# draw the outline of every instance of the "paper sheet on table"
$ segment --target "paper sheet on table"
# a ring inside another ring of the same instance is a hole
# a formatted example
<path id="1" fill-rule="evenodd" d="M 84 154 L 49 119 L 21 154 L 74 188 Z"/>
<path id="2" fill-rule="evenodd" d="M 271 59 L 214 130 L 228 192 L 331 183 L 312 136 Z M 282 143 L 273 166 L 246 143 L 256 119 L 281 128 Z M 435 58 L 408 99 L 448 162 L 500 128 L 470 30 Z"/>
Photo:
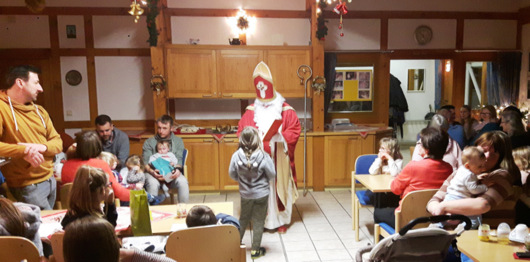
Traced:
<path id="1" fill-rule="evenodd" d="M 187 227 L 187 225 L 185 224 L 172 224 L 170 231 L 170 232 L 174 232 L 179 230 L 186 229 Z"/>

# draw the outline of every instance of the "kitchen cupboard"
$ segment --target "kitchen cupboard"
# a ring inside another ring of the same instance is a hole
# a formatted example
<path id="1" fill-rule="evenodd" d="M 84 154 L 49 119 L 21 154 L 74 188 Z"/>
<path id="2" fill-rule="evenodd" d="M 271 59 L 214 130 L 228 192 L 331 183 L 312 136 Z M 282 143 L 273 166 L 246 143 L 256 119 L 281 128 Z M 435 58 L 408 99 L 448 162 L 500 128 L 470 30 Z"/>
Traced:
<path id="1" fill-rule="evenodd" d="M 256 65 L 261 61 L 267 63 L 272 72 L 275 89 L 285 97 L 304 97 L 304 87 L 297 74 L 298 67 L 303 64 L 310 65 L 311 61 L 311 53 L 309 47 L 286 47 L 234 46 L 207 46 L 173 45 L 166 48 L 166 70 L 168 98 L 234 98 L 238 99 L 249 98 L 255 98 L 255 91 L 252 80 L 252 74 Z"/>

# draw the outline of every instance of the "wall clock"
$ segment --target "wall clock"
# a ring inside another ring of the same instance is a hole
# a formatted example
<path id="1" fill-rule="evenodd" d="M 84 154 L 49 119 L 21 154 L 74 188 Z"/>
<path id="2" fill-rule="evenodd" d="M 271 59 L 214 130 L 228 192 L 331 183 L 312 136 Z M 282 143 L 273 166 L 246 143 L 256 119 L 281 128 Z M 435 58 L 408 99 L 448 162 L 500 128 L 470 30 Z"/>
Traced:
<path id="1" fill-rule="evenodd" d="M 420 45 L 424 45 L 428 43 L 432 40 L 433 34 L 432 30 L 429 26 L 423 25 L 421 25 L 415 29 L 414 34 L 415 41 Z"/>
<path id="2" fill-rule="evenodd" d="M 76 86 L 80 84 L 82 80 L 82 76 L 79 71 L 75 70 L 71 70 L 67 72 L 65 78 L 66 81 L 69 85 Z"/>

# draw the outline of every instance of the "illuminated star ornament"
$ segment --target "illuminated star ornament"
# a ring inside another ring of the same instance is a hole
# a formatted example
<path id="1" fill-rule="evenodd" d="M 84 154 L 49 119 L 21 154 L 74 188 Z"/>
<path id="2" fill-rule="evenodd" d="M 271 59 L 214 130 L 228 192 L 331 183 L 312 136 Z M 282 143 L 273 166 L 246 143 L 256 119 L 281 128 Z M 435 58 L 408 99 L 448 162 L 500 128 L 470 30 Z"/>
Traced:
<path id="1" fill-rule="evenodd" d="M 241 9 L 240 9 L 236 17 L 237 25 L 241 32 L 245 32 L 248 29 L 249 25 L 249 19 L 245 11 Z"/>
<path id="2" fill-rule="evenodd" d="M 340 15 L 340 19 L 338 28 L 341 30 L 340 36 L 342 37 L 344 36 L 343 29 L 343 21 L 342 16 L 348 13 L 348 11 L 345 0 L 338 3 L 340 4 L 338 4 L 336 5 L 333 11 L 338 14 Z"/>

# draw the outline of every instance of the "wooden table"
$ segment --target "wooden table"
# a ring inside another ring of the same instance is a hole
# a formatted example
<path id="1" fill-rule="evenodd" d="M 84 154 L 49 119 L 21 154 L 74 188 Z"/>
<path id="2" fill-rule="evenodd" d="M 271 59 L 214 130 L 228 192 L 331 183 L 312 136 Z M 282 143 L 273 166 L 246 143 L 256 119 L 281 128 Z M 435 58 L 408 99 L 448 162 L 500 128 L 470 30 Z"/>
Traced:
<path id="1" fill-rule="evenodd" d="M 506 245 L 495 242 L 483 242 L 478 239 L 478 234 L 477 230 L 470 230 L 465 232 L 459 237 L 457 237 L 457 245 L 459 250 L 470 258 L 475 262 L 486 261 L 525 261 L 523 260 L 517 260 L 513 258 L 513 252 L 524 252 L 524 244 L 520 243 L 512 242 Z"/>
<path id="2" fill-rule="evenodd" d="M 173 224 L 185 224 L 185 218 L 176 218 L 177 205 L 160 205 L 156 206 L 150 206 L 150 211 L 156 211 L 174 214 L 175 215 L 161 220 L 151 222 L 152 230 L 153 235 L 169 235 L 171 232 L 171 228 Z M 193 206 L 198 205 L 205 205 L 211 208 L 215 214 L 224 213 L 229 215 L 233 215 L 233 202 L 217 202 L 213 203 L 197 203 L 185 204 L 187 210 L 189 211 Z M 41 216 L 52 215 L 65 210 L 41 210 Z"/>
<path id="3" fill-rule="evenodd" d="M 353 174 L 352 177 L 351 187 L 352 195 L 352 226 L 355 231 L 355 236 L 356 241 L 359 241 L 359 205 L 357 200 L 356 189 L 356 180 L 358 181 L 368 189 L 373 192 L 376 193 L 391 192 L 390 185 L 393 178 L 391 175 L 375 175 Z"/>

